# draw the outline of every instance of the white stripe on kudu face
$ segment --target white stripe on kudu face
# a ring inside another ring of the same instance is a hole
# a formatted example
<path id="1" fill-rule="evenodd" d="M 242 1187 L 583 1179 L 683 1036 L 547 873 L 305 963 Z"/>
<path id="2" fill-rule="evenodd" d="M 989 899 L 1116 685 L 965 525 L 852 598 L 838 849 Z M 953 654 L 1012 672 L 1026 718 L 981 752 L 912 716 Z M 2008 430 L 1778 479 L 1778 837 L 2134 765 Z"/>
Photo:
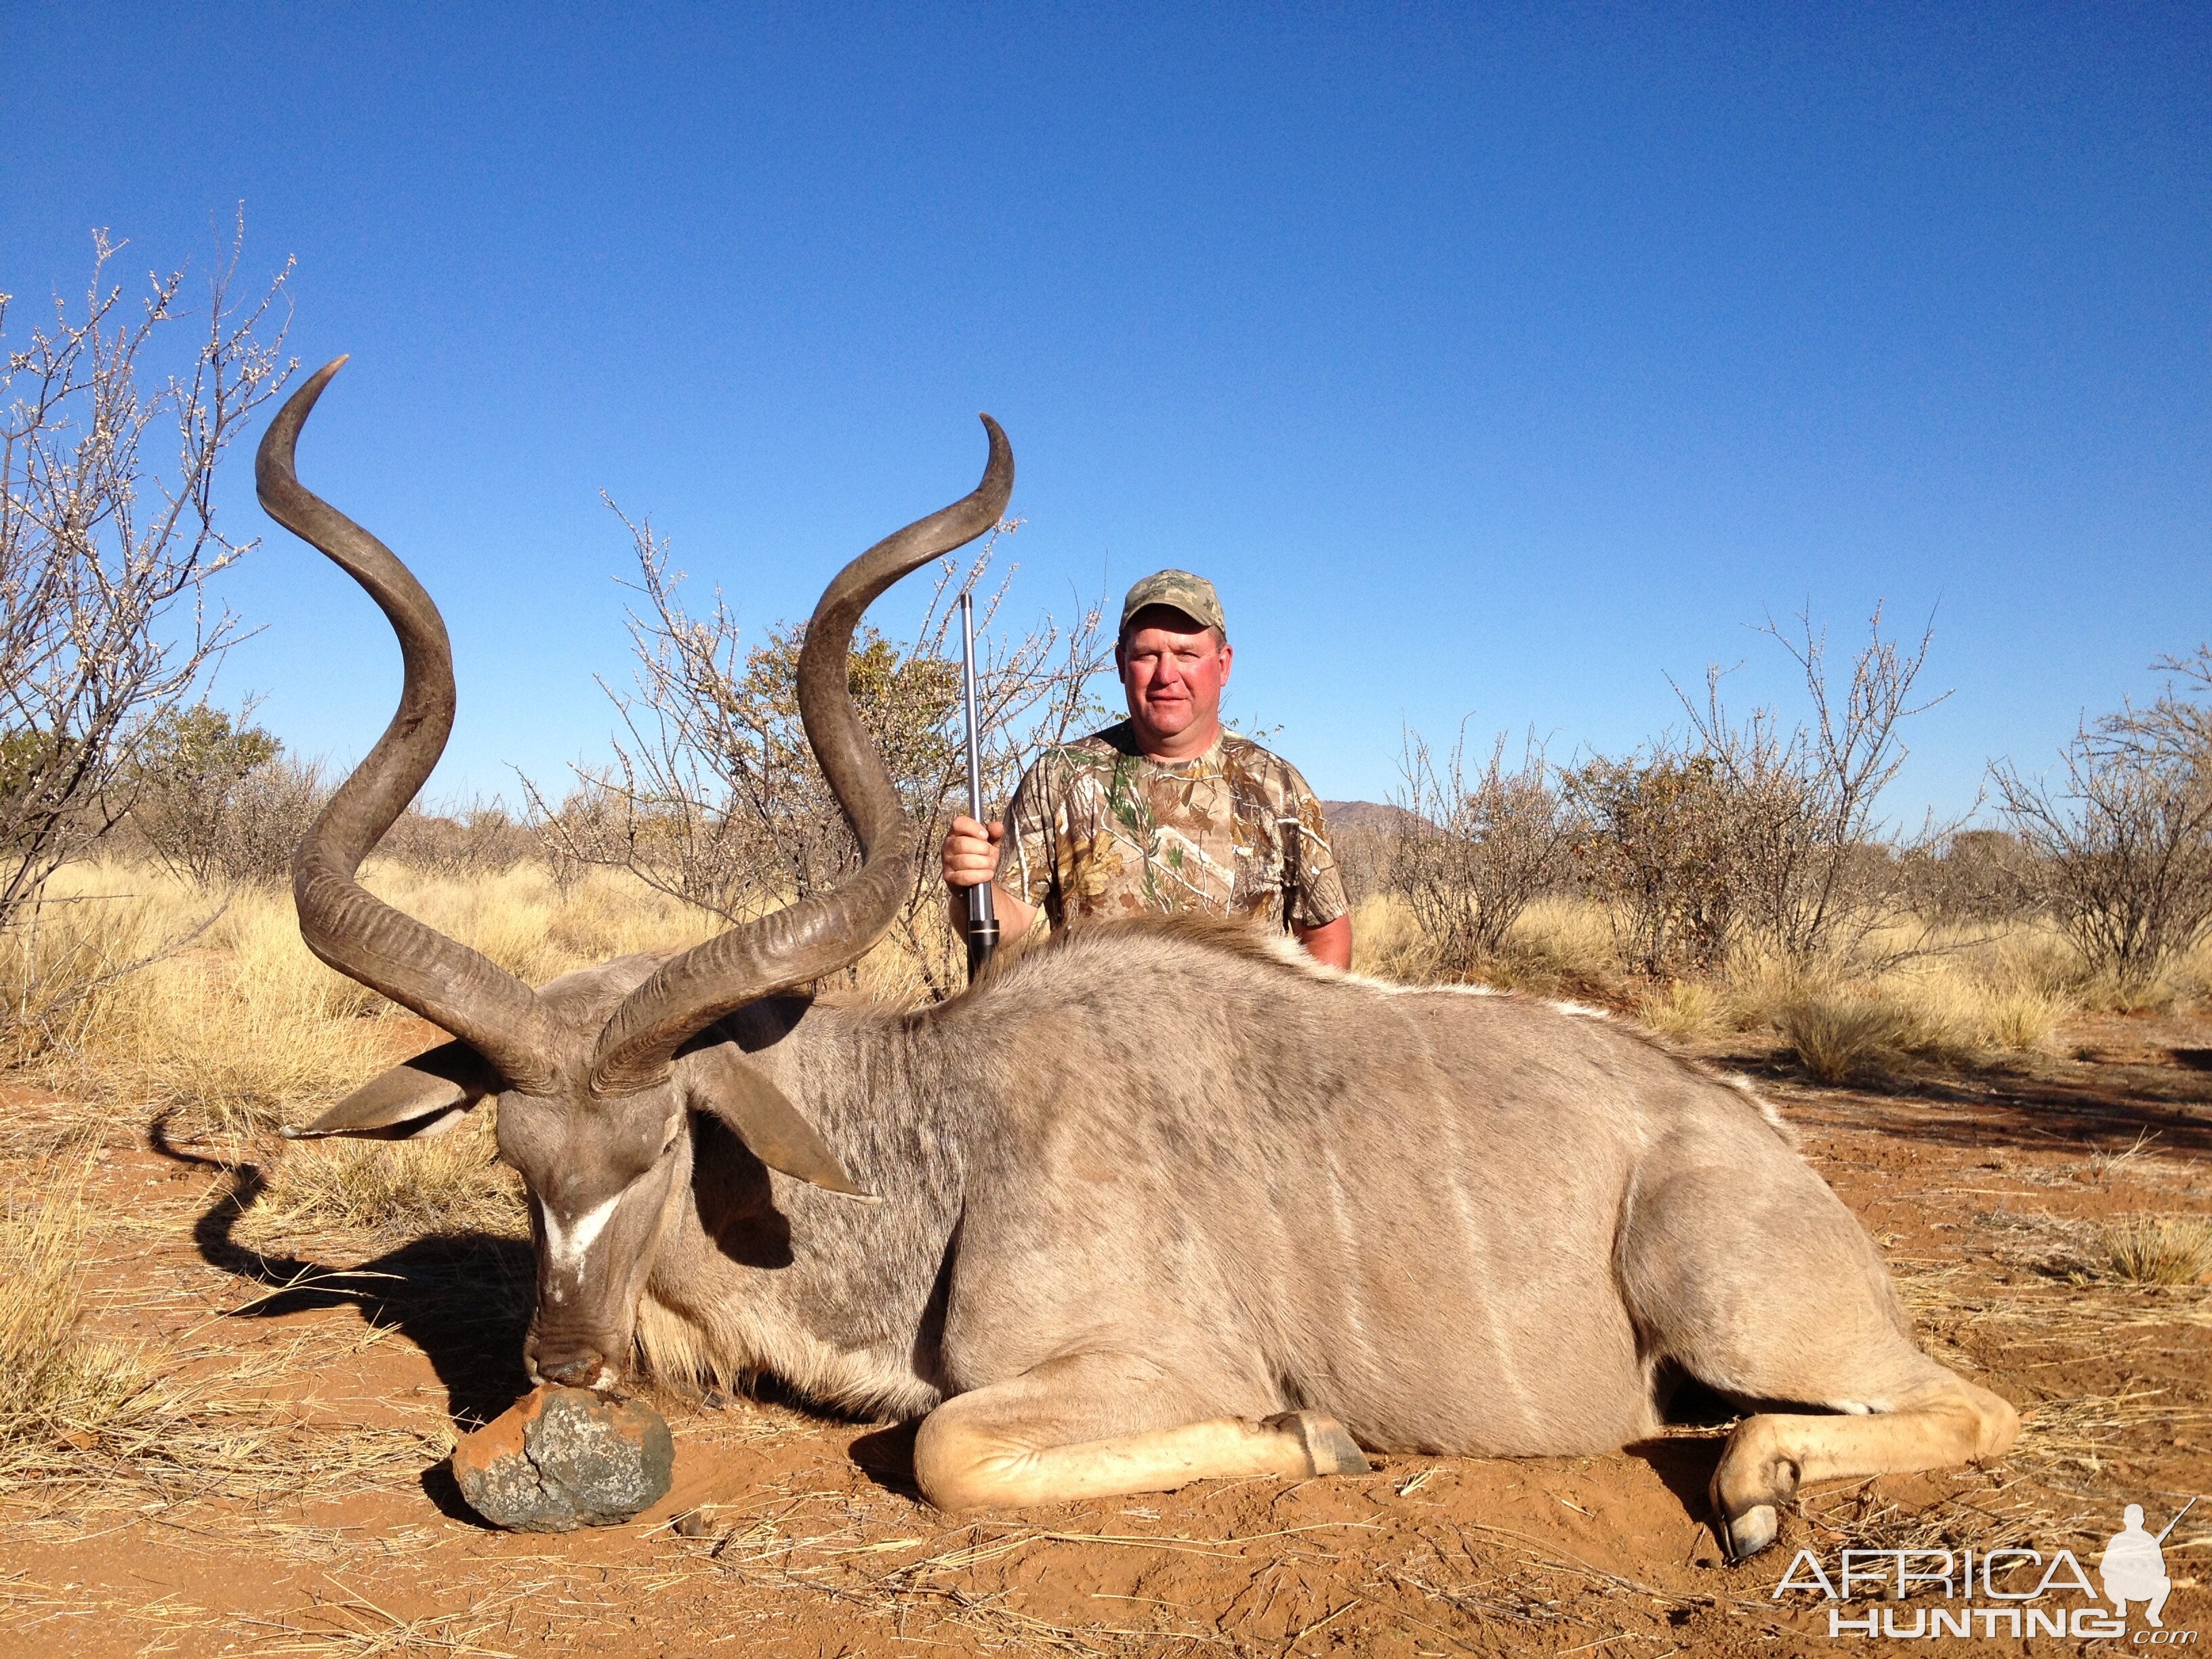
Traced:
<path id="1" fill-rule="evenodd" d="M 585 1255 L 609 1222 L 627 1191 L 628 1188 L 574 1218 L 573 1223 L 562 1224 L 544 1200 L 538 1200 L 547 1254 L 554 1268 L 573 1273 L 580 1284 Z"/>

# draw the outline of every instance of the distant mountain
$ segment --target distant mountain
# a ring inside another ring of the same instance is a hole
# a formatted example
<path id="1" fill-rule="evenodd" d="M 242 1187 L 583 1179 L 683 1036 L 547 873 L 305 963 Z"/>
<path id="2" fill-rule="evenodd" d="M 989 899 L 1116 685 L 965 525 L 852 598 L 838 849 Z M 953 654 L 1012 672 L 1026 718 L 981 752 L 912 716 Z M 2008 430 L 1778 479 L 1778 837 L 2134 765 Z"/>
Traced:
<path id="1" fill-rule="evenodd" d="M 1413 821 L 1413 815 L 1400 805 L 1361 800 L 1322 802 L 1328 824 L 1334 828 L 1396 832 Z"/>

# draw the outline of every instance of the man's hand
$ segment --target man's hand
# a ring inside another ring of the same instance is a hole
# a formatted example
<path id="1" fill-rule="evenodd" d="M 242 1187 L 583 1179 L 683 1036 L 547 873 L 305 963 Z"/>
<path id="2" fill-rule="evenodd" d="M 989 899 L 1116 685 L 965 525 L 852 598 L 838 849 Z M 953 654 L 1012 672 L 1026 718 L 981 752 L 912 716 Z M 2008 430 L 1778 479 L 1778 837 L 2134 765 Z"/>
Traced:
<path id="1" fill-rule="evenodd" d="M 1330 967 L 1350 970 L 1352 945 L 1351 918 L 1346 914 L 1317 927 L 1296 927 L 1293 931 L 1300 944 L 1317 960 Z"/>
<path id="2" fill-rule="evenodd" d="M 963 814 L 955 817 L 944 842 L 942 854 L 943 875 L 951 890 L 951 920 L 957 934 L 967 921 L 965 890 L 994 880 L 1001 860 L 1006 827 L 995 819 L 987 825 Z M 1026 933 L 1034 915 L 1034 908 L 1011 895 L 1002 885 L 994 885 L 994 908 L 1000 924 L 1001 945 L 1009 945 Z"/>
<path id="3" fill-rule="evenodd" d="M 963 814 L 954 818 L 943 845 L 943 873 L 948 885 L 957 889 L 971 888 L 995 879 L 1000 859 L 1006 825 L 994 819 L 988 826 Z"/>

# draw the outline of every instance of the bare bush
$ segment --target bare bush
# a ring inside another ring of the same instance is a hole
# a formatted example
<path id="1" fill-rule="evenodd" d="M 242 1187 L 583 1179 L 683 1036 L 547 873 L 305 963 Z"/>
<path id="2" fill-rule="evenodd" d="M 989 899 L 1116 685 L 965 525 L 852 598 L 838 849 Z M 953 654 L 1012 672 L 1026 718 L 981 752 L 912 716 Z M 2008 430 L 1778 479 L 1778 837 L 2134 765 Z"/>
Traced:
<path id="1" fill-rule="evenodd" d="M 1332 813 L 1329 819 L 1329 844 L 1348 902 L 1355 908 L 1369 898 L 1389 890 L 1389 878 L 1395 855 L 1394 834 L 1364 826 L 1337 824 Z"/>
<path id="2" fill-rule="evenodd" d="M 1926 631 L 1911 652 L 1883 636 L 1879 608 L 1839 698 L 1830 682 L 1824 635 L 1802 613 L 1794 629 L 1764 627 L 1799 666 L 1812 720 L 1787 728 L 1770 708 L 1735 716 L 1722 697 L 1723 671 L 1710 669 L 1702 703 L 1676 690 L 1690 719 L 1687 734 L 1624 759 L 1594 758 L 1566 775 L 1565 791 L 1579 821 L 1581 871 L 1594 890 L 1614 905 L 1624 957 L 1649 975 L 1717 969 L 1739 939 L 1751 939 L 1798 969 L 1854 957 L 1905 914 L 1903 864 L 1941 839 L 1934 828 L 1909 841 L 1888 831 L 1875 817 L 1879 797 L 1907 758 L 1899 726 L 1940 700 L 1912 701 L 1931 638 Z"/>
<path id="3" fill-rule="evenodd" d="M 325 805 L 330 792 L 319 764 L 285 758 L 281 741 L 249 724 L 252 705 L 237 719 L 203 703 L 162 712 L 149 723 L 135 749 L 130 822 L 148 850 L 171 872 L 199 884 L 279 882 L 288 876 L 294 848 Z"/>
<path id="4" fill-rule="evenodd" d="M 1389 893 L 1397 838 L 1412 817 L 1401 805 L 1364 801 L 1323 801 L 1329 844 L 1348 902 L 1356 908 L 1368 899 Z"/>
<path id="5" fill-rule="evenodd" d="M 2176 678 L 2148 708 L 2129 707 L 2081 726 L 2060 757 L 2065 779 L 2057 788 L 2002 762 L 1991 773 L 2008 823 L 2033 856 L 2031 892 L 2081 953 L 2091 971 L 2109 975 L 2124 986 L 2142 986 L 2212 932 L 2212 709 L 2188 693 L 2191 686 L 2212 689 L 2212 647 L 2200 647 L 2195 656 L 2161 662 Z"/>
<path id="6" fill-rule="evenodd" d="M 155 276 L 137 315 L 122 307 L 123 287 L 107 276 L 120 246 L 95 232 L 93 278 L 79 315 L 57 295 L 51 322 L 9 350 L 0 405 L 0 932 L 19 924 L 55 871 L 112 830 L 129 806 L 132 750 L 150 725 L 179 709 L 239 632 L 234 614 L 205 607 L 205 583 L 252 549 L 217 527 L 213 489 L 216 463 L 258 408 L 282 388 L 294 365 L 282 358 L 283 322 L 264 337 L 291 266 L 252 304 L 231 302 L 240 240 L 215 274 L 191 355 L 178 373 L 161 376 L 156 365 L 191 313 L 180 304 L 185 270 Z M 168 437 L 177 444 L 173 474 L 157 473 L 141 445 Z"/>
<path id="7" fill-rule="evenodd" d="M 748 648 L 730 605 L 717 590 L 711 611 L 695 616 L 684 606 L 665 539 L 624 516 L 640 572 L 629 625 L 637 664 L 634 690 L 606 688 L 623 720 L 611 766 L 578 769 L 578 786 L 556 811 L 525 781 L 556 867 L 605 864 L 628 869 L 658 889 L 731 920 L 831 888 L 859 866 L 858 848 L 804 738 L 794 679 L 804 628 L 780 624 Z M 964 792 L 964 752 L 958 733 L 959 668 L 945 653 L 958 595 L 981 584 L 1011 523 L 1000 526 L 965 569 L 946 559 L 914 641 L 893 641 L 864 623 L 850 653 L 851 686 L 862 720 L 884 757 L 926 850 L 939 841 Z M 1089 688 L 1111 659 L 1103 599 L 1088 604 L 1066 629 L 1048 617 L 1024 635 L 994 640 L 987 631 L 1004 603 L 1011 571 L 978 609 L 978 707 L 987 800 L 1005 800 L 1035 749 L 1074 737 L 1103 713 Z M 933 859 L 922 857 L 892 935 L 918 963 L 930 994 L 946 994 L 960 982 L 957 944 L 943 925 L 944 893 Z"/>
<path id="8" fill-rule="evenodd" d="M 1908 757 L 1899 726 L 1949 695 L 1912 701 L 1933 635 L 1927 629 L 1910 652 L 1883 636 L 1879 605 L 1838 703 L 1827 672 L 1825 635 L 1802 612 L 1789 632 L 1770 622 L 1762 630 L 1786 650 L 1799 668 L 1813 719 L 1784 732 L 1772 711 L 1757 710 L 1739 721 L 1723 706 L 1719 670 L 1709 670 L 1703 706 L 1683 696 L 1698 754 L 1710 759 L 1733 822 L 1725 838 L 1739 915 L 1768 948 L 1799 968 L 1858 954 L 1874 932 L 1899 919 L 1904 895 L 1898 876 L 1899 857 L 1940 838 L 1933 828 L 1909 844 L 1886 832 L 1875 816 L 1879 798 Z"/>
<path id="9" fill-rule="evenodd" d="M 244 779 L 231 797 L 220 830 L 218 862 L 226 879 L 233 883 L 280 884 L 289 883 L 294 852 L 327 804 L 333 789 L 319 761 L 299 761 L 282 754 Z"/>
<path id="10" fill-rule="evenodd" d="M 496 874 L 544 856 L 540 832 L 513 817 L 503 805 L 478 800 L 435 811 L 412 807 L 404 813 L 378 847 L 379 855 L 423 873 L 457 878 Z"/>
<path id="11" fill-rule="evenodd" d="M 1715 969 L 1723 963 L 1738 925 L 1741 817 L 1713 757 L 1671 748 L 1663 742 L 1646 753 L 1620 758 L 1595 757 L 1563 775 L 1563 791 L 1573 817 L 1575 865 L 1581 878 L 1613 910 L 1618 950 L 1630 966 L 1649 975 Z"/>
<path id="12" fill-rule="evenodd" d="M 1447 763 L 1440 771 L 1425 741 L 1410 731 L 1404 738 L 1401 768 L 1406 816 L 1394 840 L 1389 887 L 1407 902 L 1446 974 L 1460 977 L 1500 950 L 1508 929 L 1532 902 L 1558 887 L 1570 872 L 1570 842 L 1561 804 L 1541 748 L 1530 738 L 1516 767 L 1504 764 L 1506 738 L 1499 733 L 1484 767 L 1470 775 L 1466 763 L 1463 729 Z"/>
<path id="13" fill-rule="evenodd" d="M 2018 837 L 2001 829 L 1959 830 L 1907 853 L 1900 859 L 1899 875 L 1909 908 L 1939 925 L 1985 927 L 2016 920 L 2029 905 L 2033 860 Z"/>

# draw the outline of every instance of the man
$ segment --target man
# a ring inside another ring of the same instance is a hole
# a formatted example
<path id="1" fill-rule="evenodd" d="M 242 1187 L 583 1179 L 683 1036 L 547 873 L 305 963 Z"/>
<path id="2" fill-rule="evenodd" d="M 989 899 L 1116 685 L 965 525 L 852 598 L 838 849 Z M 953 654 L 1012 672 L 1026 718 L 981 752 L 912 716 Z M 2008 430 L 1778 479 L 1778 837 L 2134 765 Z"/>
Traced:
<path id="1" fill-rule="evenodd" d="M 1319 802 L 1293 767 L 1248 739 L 1224 732 L 1218 712 L 1233 658 L 1219 602 L 1211 582 L 1186 572 L 1167 569 L 1138 581 L 1126 597 L 1115 657 L 1129 709 L 1129 720 L 1042 755 L 1020 781 L 1004 824 L 956 817 L 943 847 L 943 866 L 957 919 L 964 915 L 964 890 L 993 880 L 1002 941 L 1021 938 L 1042 912 L 1054 927 L 1109 917 L 1193 910 L 1243 918 L 1291 932 L 1319 962 L 1348 969 L 1352 952 L 1351 920 Z M 1012 850 L 1011 879 L 1001 878 L 1002 854 Z"/>

